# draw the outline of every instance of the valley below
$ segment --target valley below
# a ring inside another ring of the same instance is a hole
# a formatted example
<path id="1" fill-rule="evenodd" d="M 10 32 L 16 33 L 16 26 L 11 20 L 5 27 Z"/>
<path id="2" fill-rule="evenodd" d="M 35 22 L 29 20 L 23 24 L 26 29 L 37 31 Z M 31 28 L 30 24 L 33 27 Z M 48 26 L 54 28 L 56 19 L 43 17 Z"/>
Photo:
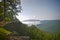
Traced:
<path id="1" fill-rule="evenodd" d="M 60 31 L 60 20 L 35 20 L 29 19 L 31 20 L 26 20 L 21 23 L 26 24 L 29 26 L 34 25 L 39 29 L 47 32 L 53 33 L 57 33 L 56 32 Z"/>

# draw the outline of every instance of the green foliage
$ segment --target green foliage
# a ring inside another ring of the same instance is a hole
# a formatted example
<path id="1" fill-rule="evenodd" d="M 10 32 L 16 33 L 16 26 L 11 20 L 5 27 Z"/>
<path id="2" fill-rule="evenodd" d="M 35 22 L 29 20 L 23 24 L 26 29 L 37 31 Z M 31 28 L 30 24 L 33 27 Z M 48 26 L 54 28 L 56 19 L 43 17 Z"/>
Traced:
<path id="1" fill-rule="evenodd" d="M 8 34 L 12 33 L 3 28 L 0 28 L 0 40 L 5 40 Z"/>
<path id="2" fill-rule="evenodd" d="M 55 35 L 55 40 L 60 40 L 60 32 L 57 32 Z"/>
<path id="3" fill-rule="evenodd" d="M 4 13 L 4 8 L 3 5 L 4 7 L 4 2 L 0 2 L 0 21 L 3 21 Z"/>
<path id="4" fill-rule="evenodd" d="M 0 14 L 0 22 L 3 21 L 4 16 L 3 15 L 5 14 L 1 13 Z"/>
<path id="5" fill-rule="evenodd" d="M 9 33 L 12 33 L 7 30 L 3 28 L 0 28 L 0 33 L 4 33 L 6 35 L 11 34 Z"/>
<path id="6" fill-rule="evenodd" d="M 0 21 L 4 21 L 5 20 L 7 23 L 8 21 L 11 22 L 11 21 L 14 21 L 14 18 L 13 15 L 15 15 L 15 18 L 18 12 L 21 12 L 21 1 L 20 0 L 3 0 L 0 2 Z M 19 6 L 18 5 L 19 5 Z M 17 7 L 18 6 L 18 7 Z"/>
<path id="7" fill-rule="evenodd" d="M 4 2 L 0 2 L 0 13 L 3 13 L 4 12 L 4 8 L 3 5 L 4 7 Z"/>
<path id="8" fill-rule="evenodd" d="M 5 28 L 9 30 L 9 31 L 13 31 L 11 32 L 15 31 L 21 36 L 31 36 L 29 37 L 33 40 L 60 40 L 60 32 L 55 34 L 50 34 L 52 33 L 45 32 L 37 28 L 35 28 L 37 27 L 33 25 L 29 27 L 29 26 L 26 25 L 21 23 L 22 22 L 16 22 L 12 23 L 5 25 Z"/>

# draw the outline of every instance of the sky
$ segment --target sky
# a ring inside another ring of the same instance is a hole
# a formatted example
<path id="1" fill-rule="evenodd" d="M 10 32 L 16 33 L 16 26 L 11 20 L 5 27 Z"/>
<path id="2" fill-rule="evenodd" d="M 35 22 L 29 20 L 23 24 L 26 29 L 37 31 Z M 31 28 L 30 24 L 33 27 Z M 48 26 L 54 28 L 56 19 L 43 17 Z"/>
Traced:
<path id="1" fill-rule="evenodd" d="M 16 17 L 21 21 L 29 19 L 33 19 L 46 20 L 60 20 L 60 0 L 21 0 L 22 12 L 18 14 L 20 15 Z"/>
<path id="2" fill-rule="evenodd" d="M 0 0 L 1 3 L 2 0 Z"/>

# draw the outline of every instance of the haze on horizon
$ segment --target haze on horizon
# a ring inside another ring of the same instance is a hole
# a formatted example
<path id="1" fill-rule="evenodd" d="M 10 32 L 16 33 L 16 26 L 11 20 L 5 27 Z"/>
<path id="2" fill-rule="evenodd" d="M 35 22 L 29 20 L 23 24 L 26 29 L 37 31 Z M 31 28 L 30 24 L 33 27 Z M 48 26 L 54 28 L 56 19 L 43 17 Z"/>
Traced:
<path id="1" fill-rule="evenodd" d="M 20 15 L 16 17 L 21 21 L 29 19 L 33 19 L 46 20 L 60 20 L 60 0 L 21 0 L 22 11 L 23 12 L 18 14 Z"/>

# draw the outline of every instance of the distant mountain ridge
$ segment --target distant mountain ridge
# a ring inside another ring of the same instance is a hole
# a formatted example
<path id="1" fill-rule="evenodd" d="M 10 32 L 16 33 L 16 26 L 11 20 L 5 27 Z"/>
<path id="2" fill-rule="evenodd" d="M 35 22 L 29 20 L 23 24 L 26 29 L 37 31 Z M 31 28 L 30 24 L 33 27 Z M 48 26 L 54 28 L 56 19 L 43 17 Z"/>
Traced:
<path id="1" fill-rule="evenodd" d="M 39 21 L 41 20 L 35 19 L 29 19 L 27 20 L 22 21 L 25 22 L 30 22 Z"/>
<path id="2" fill-rule="evenodd" d="M 22 21 L 23 24 L 27 24 L 28 26 L 40 24 L 40 20 L 36 19 L 30 19 Z"/>

